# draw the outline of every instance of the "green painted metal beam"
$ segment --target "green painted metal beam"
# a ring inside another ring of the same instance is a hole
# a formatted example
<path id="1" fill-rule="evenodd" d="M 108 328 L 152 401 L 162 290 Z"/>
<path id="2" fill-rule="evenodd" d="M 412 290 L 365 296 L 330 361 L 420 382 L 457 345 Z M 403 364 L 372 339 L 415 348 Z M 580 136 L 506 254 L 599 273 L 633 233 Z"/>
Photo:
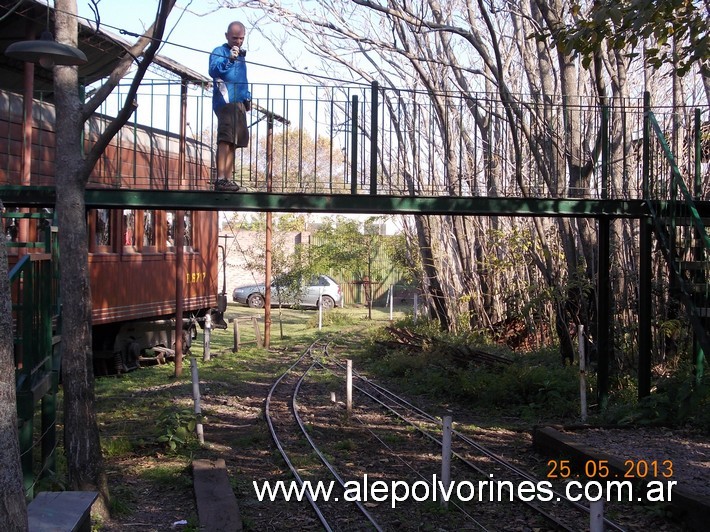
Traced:
<path id="1" fill-rule="evenodd" d="M 348 214 L 360 213 L 383 214 L 426 214 L 573 217 L 643 218 L 650 214 L 643 200 L 604 200 L 576 199 L 426 196 L 395 196 L 360 194 L 356 195 L 302 194 L 281 194 L 258 192 L 233 193 L 209 191 L 138 190 L 116 189 L 88 189 L 85 196 L 86 206 L 93 208 L 141 208 L 232 211 L 317 212 Z M 6 206 L 41 207 L 52 207 L 56 201 L 54 187 L 40 187 L 0 186 L 0 198 Z M 710 202 L 698 202 L 698 210 L 710 216 Z"/>

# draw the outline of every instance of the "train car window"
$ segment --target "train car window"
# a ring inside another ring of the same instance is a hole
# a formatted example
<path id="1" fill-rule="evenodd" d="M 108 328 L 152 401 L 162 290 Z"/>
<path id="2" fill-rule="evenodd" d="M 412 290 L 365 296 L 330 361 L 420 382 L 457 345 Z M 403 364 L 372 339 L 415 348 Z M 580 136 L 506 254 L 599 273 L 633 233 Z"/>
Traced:
<path id="1" fill-rule="evenodd" d="M 175 211 L 166 211 L 166 225 L 167 229 L 166 240 L 167 252 L 175 252 L 175 223 L 177 215 Z M 183 246 L 185 251 L 193 252 L 193 231 L 192 212 L 188 211 L 184 211 L 184 239 Z"/>
<path id="2" fill-rule="evenodd" d="M 136 210 L 123 209 L 123 247 L 125 252 L 136 252 Z"/>
<path id="3" fill-rule="evenodd" d="M 193 235 L 192 212 L 190 211 L 184 211 L 184 246 L 186 250 L 192 250 L 193 242 Z"/>
<path id="4" fill-rule="evenodd" d="M 3 226 L 3 231 L 6 242 L 11 243 L 19 241 L 19 220 L 16 218 L 2 218 Z M 17 255 L 19 248 L 13 247 L 8 247 L 7 250 L 8 255 Z M 19 208 L 13 208 L 11 209 L 6 209 L 6 212 L 19 212 Z"/>
<path id="5" fill-rule="evenodd" d="M 4 218 L 4 228 L 5 240 L 8 242 L 18 242 L 19 234 L 19 223 L 18 219 L 14 218 Z M 10 212 L 17 212 L 17 209 L 15 209 Z"/>
<path id="6" fill-rule="evenodd" d="M 143 225 L 142 248 L 142 252 L 157 252 L 157 247 L 155 226 L 157 220 L 156 213 L 154 210 L 143 211 Z"/>
<path id="7" fill-rule="evenodd" d="M 166 251 L 171 252 L 175 252 L 174 243 L 174 229 L 175 211 L 166 211 Z"/>
<path id="8" fill-rule="evenodd" d="M 111 218 L 111 211 L 108 209 L 97 209 L 90 211 L 89 230 L 91 241 L 90 251 L 97 253 L 109 253 L 113 251 L 112 225 Z"/>

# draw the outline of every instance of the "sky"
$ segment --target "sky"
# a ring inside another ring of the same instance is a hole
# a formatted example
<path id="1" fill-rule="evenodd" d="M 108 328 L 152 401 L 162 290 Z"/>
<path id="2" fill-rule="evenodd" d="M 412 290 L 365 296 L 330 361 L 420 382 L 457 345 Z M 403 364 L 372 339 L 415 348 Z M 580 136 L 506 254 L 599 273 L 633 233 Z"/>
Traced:
<path id="1" fill-rule="evenodd" d="M 305 79 L 298 75 L 289 73 L 291 69 L 271 43 L 258 31 L 250 31 L 245 10 L 218 8 L 213 0 L 179 0 L 170 15 L 165 35 L 168 42 L 159 53 L 207 76 L 207 68 L 209 53 L 216 47 L 225 42 L 224 34 L 229 23 L 234 20 L 243 20 L 247 26 L 247 32 L 244 47 L 249 51 L 247 56 L 249 81 L 253 83 L 268 83 L 277 78 L 280 83 L 304 83 Z M 121 28 L 138 34 L 153 21 L 157 4 L 157 0 L 100 0 L 98 7 L 103 30 L 116 34 L 130 42 L 135 39 L 129 35 L 120 35 Z M 77 0 L 78 14 L 93 21 L 94 17 L 88 0 Z M 280 32 L 279 24 L 269 23 L 269 31 Z M 252 9 L 249 14 L 253 15 Z"/>

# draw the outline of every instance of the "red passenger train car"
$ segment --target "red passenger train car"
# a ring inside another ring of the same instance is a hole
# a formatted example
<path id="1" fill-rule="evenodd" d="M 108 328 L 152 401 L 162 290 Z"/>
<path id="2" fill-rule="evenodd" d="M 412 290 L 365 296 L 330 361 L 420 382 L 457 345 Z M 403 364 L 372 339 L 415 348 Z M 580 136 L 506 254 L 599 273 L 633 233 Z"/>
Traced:
<path id="1" fill-rule="evenodd" d="M 174 230 L 178 211 L 125 209 L 87 209 L 89 260 L 92 301 L 92 317 L 95 360 L 109 362 L 97 364 L 98 371 L 122 371 L 134 365 L 139 354 L 151 353 L 150 348 L 160 346 L 159 354 L 172 349 L 175 343 L 177 270 L 184 272 L 182 302 L 185 346 L 189 346 L 192 329 L 208 312 L 217 326 L 226 326 L 221 316 L 226 306 L 226 296 L 218 290 L 218 212 L 184 211 L 184 254 L 176 253 Z M 147 81 L 138 96 L 138 111 L 114 138 L 93 170 L 87 187 L 164 190 L 207 189 L 211 180 L 212 146 L 196 138 L 185 138 L 185 107 L 179 104 L 189 96 L 191 113 L 211 121 L 206 90 L 209 80 L 164 58 L 158 58 L 158 65 L 168 74 L 167 79 Z M 14 64 L 4 57 L 0 62 L 0 176 L 0 185 L 54 185 L 54 111 L 51 94 L 28 90 L 34 96 L 31 103 L 17 87 L 23 65 Z M 10 249 L 10 268 L 24 254 L 34 251 L 21 243 L 40 240 L 40 219 L 4 218 L 4 238 L 19 245 Z M 125 52 L 125 45 L 118 38 L 92 32 L 89 38 L 79 41 L 87 56 Z M 84 141 L 87 152 L 110 119 L 112 103 L 110 99 L 104 108 L 85 125 Z M 104 71 L 94 71 L 90 77 L 98 81 L 112 66 L 104 61 Z M 198 131 L 208 131 L 212 123 L 201 126 L 201 118 Z M 39 87 L 51 90 L 44 71 L 44 85 Z M 186 95 L 186 80 L 190 80 L 191 94 Z M 119 105 L 122 97 L 118 90 L 114 104 Z M 183 266 L 178 270 L 178 258 L 182 254 Z M 181 170 L 181 151 L 185 156 Z"/>

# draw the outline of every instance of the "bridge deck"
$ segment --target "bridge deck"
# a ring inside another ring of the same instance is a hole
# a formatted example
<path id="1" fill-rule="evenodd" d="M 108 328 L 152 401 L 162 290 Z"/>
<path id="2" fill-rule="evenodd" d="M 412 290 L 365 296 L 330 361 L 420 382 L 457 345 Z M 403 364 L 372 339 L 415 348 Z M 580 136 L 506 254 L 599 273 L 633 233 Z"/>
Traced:
<path id="1" fill-rule="evenodd" d="M 433 214 L 472 215 L 573 217 L 641 218 L 648 216 L 649 212 L 642 200 L 604 200 L 572 199 L 429 196 L 422 197 L 358 194 L 283 194 L 256 192 L 232 193 L 209 191 L 165 191 L 109 189 L 88 189 L 85 196 L 86 204 L 88 208 L 144 208 L 219 211 L 319 212 L 344 214 L 355 213 L 386 214 Z M 55 202 L 55 192 L 53 187 L 32 187 L 0 186 L 0 196 L 6 206 L 51 207 Z M 698 202 L 698 208 L 703 213 L 710 213 L 710 202 Z"/>

